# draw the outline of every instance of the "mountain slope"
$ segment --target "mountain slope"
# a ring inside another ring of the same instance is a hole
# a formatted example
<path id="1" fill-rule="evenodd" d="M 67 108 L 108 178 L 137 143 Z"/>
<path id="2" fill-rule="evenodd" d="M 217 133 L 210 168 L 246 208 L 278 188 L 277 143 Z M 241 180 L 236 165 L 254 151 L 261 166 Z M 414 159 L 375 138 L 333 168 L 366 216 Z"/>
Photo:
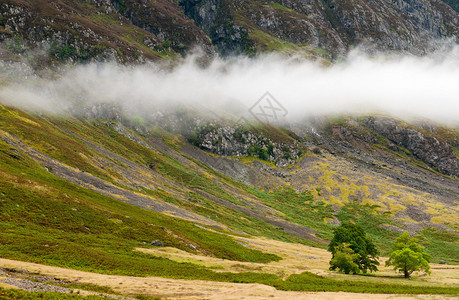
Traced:
<path id="1" fill-rule="evenodd" d="M 181 1 L 186 13 L 195 20 L 210 36 L 220 50 L 226 52 L 249 52 L 257 50 L 283 50 L 297 46 L 323 49 L 335 55 L 345 53 L 349 48 L 360 44 L 376 50 L 395 50 L 421 54 L 434 48 L 432 41 L 448 37 L 458 37 L 458 14 L 445 4 L 438 1 L 381 1 L 375 2 L 359 1 L 299 1 L 295 0 L 279 1 L 224 1 L 204 0 L 195 2 Z"/>
<path id="2" fill-rule="evenodd" d="M 261 52 L 277 51 L 287 53 L 301 53 L 307 56 L 334 59 L 344 55 L 353 47 L 361 46 L 368 51 L 395 51 L 423 55 L 442 46 L 438 41 L 447 40 L 456 44 L 459 32 L 459 13 L 443 2 L 434 0 L 361 2 L 353 1 L 292 0 L 276 1 L 234 1 L 220 0 L 180 1 L 176 3 L 170 0 L 147 1 L 131 0 L 101 0 L 83 1 L 73 0 L 33 1 L 7 0 L 0 3 L 0 40 L 8 54 L 2 53 L 3 58 L 11 59 L 15 55 L 28 56 L 28 61 L 35 68 L 43 68 L 52 62 L 61 61 L 84 62 L 88 61 L 113 60 L 128 62 L 173 58 L 177 55 L 184 55 L 196 46 L 202 48 L 207 55 L 215 55 L 214 46 L 222 55 L 241 54 L 254 55 Z"/>
<path id="3" fill-rule="evenodd" d="M 135 25 L 128 19 L 123 16 L 120 12 L 132 17 L 133 12 L 130 8 L 130 1 L 127 7 L 114 4 L 108 1 L 89 1 L 64 0 L 60 1 L 5 1 L 1 2 L 0 40 L 5 42 L 4 49 L 19 55 L 32 49 L 32 55 L 37 55 L 36 62 L 46 66 L 46 62 L 40 61 L 49 57 L 53 60 L 59 60 L 80 62 L 104 60 L 116 60 L 120 62 L 130 62 L 137 61 L 141 58 L 156 60 L 160 58 L 171 58 L 176 55 L 176 51 L 183 51 L 192 47 L 197 44 L 211 51 L 210 45 L 204 33 L 189 20 L 185 19 L 177 6 L 172 2 L 167 1 L 157 2 L 151 7 L 136 7 L 135 12 L 142 12 L 146 20 L 143 24 L 138 17 Z M 157 18 L 154 14 L 163 16 L 163 20 Z M 172 26 L 167 20 L 174 19 Z M 160 32 L 151 28 L 161 28 Z M 162 22 L 161 26 L 154 22 Z M 148 28 L 155 33 L 149 33 Z"/>
<path id="4" fill-rule="evenodd" d="M 24 144 L 15 142 L 16 138 L 2 130 L 1 155 L 1 242 L 1 256 L 53 264 L 80 269 L 91 269 L 104 272 L 124 274 L 137 274 L 146 268 L 153 274 L 165 274 L 170 270 L 170 276 L 186 276 L 190 272 L 201 272 L 205 278 L 211 279 L 213 274 L 192 265 L 180 265 L 161 259 L 150 262 L 148 256 L 132 253 L 133 247 L 145 247 L 153 240 L 160 240 L 166 245 L 193 252 L 240 260 L 257 261 L 267 261 L 279 259 L 275 256 L 245 248 L 226 236 L 208 231 L 180 219 L 190 219 L 203 225 L 213 226 L 217 224 L 200 216 L 195 221 L 186 214 L 178 219 L 152 212 L 156 207 L 145 210 L 136 207 L 136 199 L 123 198 L 119 195 L 106 196 L 100 193 L 91 191 L 92 187 L 82 178 L 76 185 L 63 175 L 58 168 L 76 171 L 75 167 L 68 167 L 39 152 L 49 152 L 74 166 L 79 165 L 79 174 L 92 173 L 104 178 L 122 176 L 107 166 L 102 169 L 88 162 L 96 155 L 84 143 L 70 142 L 61 128 L 50 125 L 49 121 L 39 120 L 19 112 L 2 107 L 2 129 L 6 129 L 4 121 L 12 117 L 17 120 L 16 125 L 25 130 L 27 137 L 26 143 L 32 144 L 41 150 L 33 150 Z M 155 204 L 154 192 L 144 192 L 144 197 L 148 197 L 149 203 Z M 42 132 L 52 133 L 54 138 L 44 140 L 38 137 Z M 133 196 L 140 193 L 132 187 L 121 186 Z M 112 198 L 128 201 L 129 205 Z M 111 185 L 120 184 L 112 181 Z M 172 208 L 169 214 L 175 213 Z"/>
<path id="5" fill-rule="evenodd" d="M 32 116 L 8 107 L 2 107 L 2 169 L 4 205 L 10 208 L 1 211 L 12 216 L 27 203 L 44 196 L 72 202 L 72 197 L 92 207 L 96 202 L 85 200 L 90 194 L 114 206 L 114 199 L 230 234 L 242 234 L 259 235 L 286 241 L 325 246 L 336 223 L 351 218 L 364 226 L 385 252 L 388 248 L 387 239 L 393 239 L 399 231 L 405 230 L 450 248 L 457 247 L 456 234 L 458 209 L 456 201 L 459 192 L 456 179 L 439 174 L 417 158 L 404 158 L 401 165 L 396 152 L 386 150 L 377 144 L 372 151 L 360 150 L 332 135 L 319 141 L 304 142 L 300 139 L 290 149 L 301 148 L 304 154 L 289 157 L 290 164 L 277 166 L 258 157 L 259 153 L 225 157 L 211 155 L 189 144 L 179 136 L 155 127 L 145 127 L 136 132 L 119 123 L 98 120 L 88 121 L 71 118 Z M 74 209 L 63 208 L 70 216 L 61 216 L 60 209 L 52 210 L 57 216 L 39 212 L 24 215 L 24 224 L 40 224 L 53 231 L 54 222 L 50 222 L 55 216 L 59 227 L 62 218 L 77 218 L 75 230 L 85 232 L 103 225 L 86 225 L 76 201 Z M 171 240 L 172 245 L 181 249 L 213 255 L 227 255 L 241 259 L 264 259 L 260 254 L 243 258 L 231 250 L 227 253 L 226 246 L 212 250 L 202 241 L 192 236 L 198 233 L 173 231 L 178 241 Z M 277 135 L 266 135 L 258 126 L 245 132 L 264 137 L 273 147 L 273 153 L 287 151 L 286 142 L 296 141 L 280 129 Z M 112 222 L 124 232 L 126 220 L 118 211 L 112 212 L 110 206 L 96 204 L 109 214 L 105 222 Z M 457 262 L 456 251 L 445 252 L 429 247 L 436 261 L 446 259 L 451 262 Z M 136 243 L 165 238 L 165 233 L 154 231 L 149 234 L 142 231 L 142 239 L 134 238 Z M 165 217 L 153 228 L 173 226 L 160 223 L 179 222 Z M 69 188 L 74 185 L 80 186 L 68 201 Z M 453 239 L 444 241 L 437 238 L 442 231 Z M 49 205 L 44 203 L 35 207 L 41 211 Z M 14 200 L 18 195 L 23 198 L 21 204 Z M 64 227 L 62 234 L 69 230 Z"/>

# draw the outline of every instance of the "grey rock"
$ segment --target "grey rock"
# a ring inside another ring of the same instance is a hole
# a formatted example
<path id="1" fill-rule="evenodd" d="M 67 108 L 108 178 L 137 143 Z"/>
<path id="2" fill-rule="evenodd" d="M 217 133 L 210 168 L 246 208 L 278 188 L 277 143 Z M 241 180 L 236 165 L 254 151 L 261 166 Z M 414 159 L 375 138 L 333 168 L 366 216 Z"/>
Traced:
<path id="1" fill-rule="evenodd" d="M 431 166 L 438 169 L 442 173 L 459 178 L 459 161 L 452 147 L 445 141 L 430 133 L 421 131 L 415 127 L 411 127 L 399 121 L 392 119 L 380 117 L 368 117 L 365 123 L 368 127 L 387 138 L 395 144 L 409 150 L 415 156 L 422 160 Z"/>
<path id="2" fill-rule="evenodd" d="M 150 245 L 158 247 L 164 247 L 164 243 L 160 240 L 155 240 L 151 242 Z"/>
<path id="3" fill-rule="evenodd" d="M 346 2 L 335 0 L 329 0 L 318 2 L 310 0 L 284 0 L 276 2 L 282 6 L 254 4 L 248 1 L 198 0 L 188 1 L 180 0 L 180 4 L 184 9 L 185 13 L 207 32 L 221 53 L 248 53 L 254 45 L 251 34 L 256 29 L 267 35 L 295 44 L 306 44 L 313 48 L 322 48 L 336 56 L 342 55 L 353 46 L 359 45 L 368 52 L 383 51 L 400 51 L 421 55 L 440 47 L 438 40 L 458 42 L 459 30 L 459 20 L 457 12 L 443 2 L 434 0 L 418 0 L 404 1 L 400 0 L 370 1 L 361 0 Z"/>

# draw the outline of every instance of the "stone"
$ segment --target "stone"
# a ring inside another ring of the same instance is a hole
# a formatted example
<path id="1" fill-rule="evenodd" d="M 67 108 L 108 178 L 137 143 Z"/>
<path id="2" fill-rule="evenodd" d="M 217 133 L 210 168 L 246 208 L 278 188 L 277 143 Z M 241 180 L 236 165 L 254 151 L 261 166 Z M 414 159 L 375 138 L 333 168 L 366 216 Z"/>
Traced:
<path id="1" fill-rule="evenodd" d="M 164 243 L 160 240 L 155 240 L 151 242 L 150 245 L 158 247 L 164 247 Z"/>

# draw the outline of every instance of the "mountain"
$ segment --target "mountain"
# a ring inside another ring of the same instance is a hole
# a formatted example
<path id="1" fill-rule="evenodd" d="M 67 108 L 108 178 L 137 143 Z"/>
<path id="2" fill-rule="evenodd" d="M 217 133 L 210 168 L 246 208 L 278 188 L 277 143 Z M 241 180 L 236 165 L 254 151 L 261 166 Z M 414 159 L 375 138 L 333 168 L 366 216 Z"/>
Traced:
<path id="1" fill-rule="evenodd" d="M 434 0 L 392 1 L 325 1 L 321 0 L 247 1 L 208 0 L 175 2 L 170 0 L 143 1 L 139 0 L 89 0 L 85 1 L 69 0 L 37 1 L 5 0 L 0 3 L 0 41 L 3 45 L 2 57 L 10 58 L 27 53 L 27 60 L 35 68 L 45 67 L 56 61 L 84 62 L 88 61 L 115 60 L 122 62 L 132 62 L 145 60 L 170 59 L 187 53 L 197 46 L 203 49 L 206 55 L 213 55 L 217 52 L 225 55 L 240 54 L 253 55 L 262 52 L 302 53 L 307 56 L 320 57 L 333 60 L 342 56 L 355 47 L 361 47 L 371 51 L 394 51 L 421 55 L 437 49 L 441 40 L 457 42 L 459 31 L 458 12 L 453 9 L 457 3 Z"/>
<path id="2" fill-rule="evenodd" d="M 1 0 L 0 5 L 0 299 L 78 299 L 81 295 L 148 298 L 265 298 L 281 299 L 306 297 L 304 292 L 372 293 L 383 299 L 388 294 L 458 295 L 459 274 L 459 128 L 456 120 L 398 117 L 389 113 L 356 113 L 321 114 L 320 109 L 278 122 L 257 119 L 266 108 L 286 114 L 285 108 L 272 106 L 273 97 L 264 98 L 240 113 L 247 96 L 236 92 L 242 86 L 251 91 L 253 82 L 235 84 L 275 66 L 304 78 L 303 70 L 278 67 L 290 64 L 310 69 L 327 79 L 326 90 L 338 87 L 335 83 L 348 73 L 320 73 L 349 66 L 341 63 L 352 49 L 359 48 L 368 60 L 387 62 L 394 54 L 405 57 L 390 64 L 402 67 L 421 62 L 433 67 L 437 58 L 423 60 L 422 56 L 458 44 L 459 28 L 457 1 L 422 0 L 364 1 L 330 0 L 230 0 L 50 0 Z M 346 221 L 360 225 L 382 254 L 380 270 L 376 275 L 352 276 L 329 271 L 330 254 L 325 250 L 337 226 Z M 432 257 L 432 276 L 417 275 L 405 282 L 383 263 L 397 237 L 405 231 L 418 239 Z M 192 94 L 207 90 L 218 81 L 229 81 L 229 103 L 218 102 L 219 93 L 195 102 Z M 432 75 L 456 77 L 454 56 L 441 60 Z M 364 68 L 355 68 L 360 75 L 353 89 L 372 82 Z M 325 294 L 329 297 L 367 298 L 365 294 Z M 439 92 L 434 97 L 448 96 L 432 78 L 431 89 Z M 408 111 L 420 111 L 415 101 Z M 268 98 L 268 108 L 259 102 Z"/>

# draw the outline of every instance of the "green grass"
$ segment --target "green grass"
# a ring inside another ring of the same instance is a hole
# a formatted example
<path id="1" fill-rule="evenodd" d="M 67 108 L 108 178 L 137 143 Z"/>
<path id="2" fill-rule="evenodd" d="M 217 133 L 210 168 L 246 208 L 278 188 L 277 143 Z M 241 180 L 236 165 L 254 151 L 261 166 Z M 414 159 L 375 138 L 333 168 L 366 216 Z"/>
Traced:
<path id="1" fill-rule="evenodd" d="M 95 156 L 94 152 L 85 145 L 76 137 L 71 137 L 60 129 L 35 117 L 26 114 L 18 110 L 10 108 L 0 105 L 0 128 L 18 137 L 26 144 L 60 161 L 100 177 L 106 177 L 106 174 L 102 173 L 92 165 L 85 160 L 81 154 L 87 157 Z"/>
<path id="2" fill-rule="evenodd" d="M 264 192 L 247 186 L 246 190 L 257 196 L 265 204 L 285 214 L 284 218 L 294 223 L 316 230 L 324 236 L 331 238 L 332 234 L 333 226 L 325 222 L 325 218 L 332 218 L 334 214 L 332 206 L 323 202 L 315 202 L 313 196 L 308 192 L 299 193 L 290 187 L 281 187 L 272 192 Z M 314 246 L 324 247 L 324 245 L 315 243 Z"/>
<path id="3" fill-rule="evenodd" d="M 315 203 L 313 197 L 309 192 L 298 193 L 289 187 L 280 188 L 276 191 L 272 192 L 264 192 L 236 181 L 233 179 L 219 173 L 213 169 L 198 161 L 190 157 L 185 156 L 204 169 L 208 173 L 218 177 L 226 184 L 238 189 L 241 194 L 247 193 L 255 199 L 266 205 L 275 209 L 284 214 L 283 217 L 287 220 L 319 231 L 324 237 L 331 237 L 333 226 L 325 223 L 323 219 L 332 217 L 332 211 L 331 206 L 321 202 Z M 243 215 L 246 220 L 241 223 L 239 218 L 234 221 L 237 223 L 230 223 L 233 228 L 244 231 L 253 235 L 261 235 L 282 241 L 298 243 L 324 248 L 324 245 L 316 242 L 295 237 L 287 234 L 276 227 L 266 223 Z M 247 222 L 247 221 L 251 222 L 249 227 Z"/>
<path id="4" fill-rule="evenodd" d="M 294 12 L 295 11 L 282 5 L 278 3 L 275 2 L 271 4 L 271 8 L 272 7 L 275 9 L 282 10 L 290 12 Z"/>
<path id="5" fill-rule="evenodd" d="M 0 287 L 0 299 L 11 300 L 32 300 L 41 299 L 48 300 L 52 300 L 81 299 L 85 299 L 89 300 L 96 299 L 106 299 L 108 298 L 93 295 L 87 296 L 82 296 L 75 294 L 67 294 L 52 292 L 30 292 L 21 290 L 13 289 L 5 289 Z"/>
<path id="6" fill-rule="evenodd" d="M 341 280 L 333 279 L 313 274 L 308 272 L 289 276 L 285 281 L 281 281 L 273 282 L 272 285 L 278 289 L 294 291 L 308 291 L 323 292 L 327 291 L 336 292 L 370 293 L 393 294 L 459 294 L 459 287 L 442 287 L 426 285 L 412 285 L 408 282 L 393 278 L 394 282 L 393 283 L 383 282 L 354 280 L 357 277 L 363 277 L 348 275 L 349 279 Z"/>
<path id="7" fill-rule="evenodd" d="M 459 234 L 455 231 L 450 231 L 440 230 L 433 228 L 426 228 L 421 231 L 417 236 L 425 247 L 426 252 L 430 253 L 432 257 L 432 262 L 437 263 L 444 260 L 447 264 L 459 264 Z"/>
<path id="8" fill-rule="evenodd" d="M 29 142 L 30 146 L 35 147 L 54 158 L 74 167 L 85 171 L 119 186 L 110 176 L 117 176 L 116 172 L 94 168 L 88 160 L 82 159 L 82 155 L 89 158 L 101 156 L 122 167 L 127 167 L 120 160 L 103 156 L 85 144 L 81 138 L 100 145 L 118 155 L 131 161 L 144 166 L 154 165 L 155 169 L 185 187 L 193 189 L 199 189 L 232 203 L 241 204 L 239 200 L 227 193 L 210 179 L 191 171 L 176 160 L 166 155 L 160 155 L 156 152 L 138 144 L 117 132 L 110 123 L 98 121 L 82 121 L 72 118 L 65 119 L 57 118 L 44 118 L 31 116 L 16 110 L 3 107 L 4 124 L 0 122 L 0 127 Z M 160 191 L 151 191 L 143 188 L 142 193 L 156 196 L 168 202 L 182 205 L 196 212 L 227 225 L 231 228 L 244 231 L 256 235 L 263 235 L 287 241 L 298 241 L 299 239 L 291 237 L 277 228 L 262 221 L 255 219 L 211 201 L 195 193 L 193 199 L 201 201 L 199 205 L 188 202 L 181 202 Z M 63 129 L 76 133 L 77 135 L 71 136 Z M 51 133 L 52 137 L 46 139 L 47 131 Z M 45 140 L 47 147 L 40 147 L 44 142 Z M 184 188 L 179 188 L 177 192 L 183 192 Z"/>
<path id="9" fill-rule="evenodd" d="M 254 40 L 259 50 L 267 52 L 272 52 L 274 51 L 282 53 L 300 53 L 300 47 L 294 44 L 274 37 L 263 31 L 258 29 L 255 29 L 250 32 L 250 38 Z"/>
<path id="10" fill-rule="evenodd" d="M 391 213 L 387 211 L 385 212 L 379 212 L 379 205 L 362 204 L 355 200 L 351 200 L 345 204 L 337 215 L 337 218 L 342 222 L 351 221 L 356 223 L 362 227 L 380 251 L 383 256 L 388 254 L 393 241 L 394 241 L 399 234 L 379 226 L 383 224 L 397 225 L 391 218 Z"/>
<path id="11" fill-rule="evenodd" d="M 106 23 L 113 25 L 120 25 L 120 23 L 116 18 L 118 17 L 114 14 L 96 14 L 89 17 L 91 19 L 97 23 L 101 25 L 106 25 Z"/>

